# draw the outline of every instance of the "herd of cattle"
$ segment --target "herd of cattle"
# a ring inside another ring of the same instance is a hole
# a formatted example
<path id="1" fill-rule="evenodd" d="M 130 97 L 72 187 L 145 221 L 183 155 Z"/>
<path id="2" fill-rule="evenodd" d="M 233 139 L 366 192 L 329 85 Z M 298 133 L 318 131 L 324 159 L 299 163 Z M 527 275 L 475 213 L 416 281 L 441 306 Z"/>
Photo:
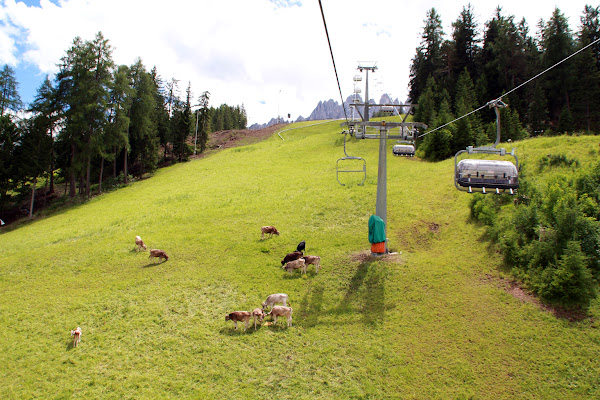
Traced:
<path id="1" fill-rule="evenodd" d="M 293 309 L 287 306 L 288 299 L 288 295 L 281 293 L 276 293 L 268 296 L 266 300 L 262 304 L 262 308 L 255 308 L 252 312 L 246 311 L 235 311 L 225 316 L 225 321 L 233 321 L 237 330 L 237 322 L 243 322 L 246 330 L 251 319 L 253 319 L 255 330 L 257 326 L 257 321 L 262 324 L 265 316 L 272 316 L 273 320 L 273 324 L 277 324 L 277 317 L 286 317 L 288 328 L 292 323 L 292 315 Z M 318 256 L 308 255 L 304 255 L 305 241 L 301 241 L 294 252 L 287 254 L 281 261 L 282 268 L 292 276 L 294 270 L 299 269 L 301 274 L 306 274 L 308 265 L 315 265 L 316 274 L 318 273 L 321 265 L 321 258 Z M 270 238 L 274 234 L 279 236 L 279 232 L 274 226 L 263 226 L 261 229 L 261 239 L 264 239 L 267 234 Z M 163 260 L 168 261 L 169 257 L 163 250 L 155 249 L 151 249 L 149 258 Z M 136 236 L 135 243 L 138 251 L 147 250 L 147 248 L 140 236 Z M 269 312 L 265 314 L 265 310 L 269 307 L 271 308 Z M 275 305 L 280 303 L 284 305 Z"/>

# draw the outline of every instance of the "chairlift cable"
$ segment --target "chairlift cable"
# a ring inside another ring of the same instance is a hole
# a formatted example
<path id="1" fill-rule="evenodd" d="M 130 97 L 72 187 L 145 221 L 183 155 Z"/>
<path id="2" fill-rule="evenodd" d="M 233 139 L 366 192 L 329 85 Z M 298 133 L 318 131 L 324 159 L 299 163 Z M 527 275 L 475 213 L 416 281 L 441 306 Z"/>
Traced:
<path id="1" fill-rule="evenodd" d="M 326 23 L 323 9 L 322 5 L 321 0 L 319 0 L 319 4 L 323 21 L 327 39 L 331 56 L 336 77 L 338 87 L 340 95 L 345 118 L 348 123 L 348 119 L 345 107 L 344 100 L 342 93 L 336 66 L 334 57 L 330 40 Z"/>
<path id="2" fill-rule="evenodd" d="M 479 111 L 492 103 L 500 100 L 504 97 L 515 91 L 523 86 L 527 84 L 564 62 L 586 49 L 599 42 L 600 42 L 600 38 L 599 38 L 565 58 L 521 84 L 502 95 L 496 99 L 491 101 L 480 107 L 462 116 L 457 118 L 452 121 L 431 130 L 417 137 L 420 138 L 434 132 L 447 126 L 453 123 L 474 113 Z"/>

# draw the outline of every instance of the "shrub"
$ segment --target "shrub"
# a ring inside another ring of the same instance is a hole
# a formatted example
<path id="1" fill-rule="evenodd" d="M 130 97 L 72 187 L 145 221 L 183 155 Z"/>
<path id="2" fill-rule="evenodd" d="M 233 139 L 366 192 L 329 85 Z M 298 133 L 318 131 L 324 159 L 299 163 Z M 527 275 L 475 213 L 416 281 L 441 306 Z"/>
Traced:
<path id="1" fill-rule="evenodd" d="M 565 253 L 560 259 L 556 266 L 550 266 L 542 271 L 534 280 L 534 286 L 537 292 L 545 299 L 567 305 L 574 304 L 587 304 L 591 299 L 595 297 L 595 283 L 589 270 L 586 266 L 586 258 L 581 250 L 579 242 L 575 241 L 570 241 L 567 245 Z"/>

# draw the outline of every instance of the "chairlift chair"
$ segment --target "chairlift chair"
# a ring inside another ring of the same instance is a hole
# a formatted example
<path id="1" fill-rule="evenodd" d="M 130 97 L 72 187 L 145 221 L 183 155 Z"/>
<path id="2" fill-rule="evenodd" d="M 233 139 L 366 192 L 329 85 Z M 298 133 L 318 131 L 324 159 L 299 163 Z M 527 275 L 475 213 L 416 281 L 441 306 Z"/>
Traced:
<path id="1" fill-rule="evenodd" d="M 497 120 L 497 138 L 493 147 L 477 147 L 469 146 L 466 150 L 462 150 L 456 153 L 455 158 L 455 172 L 454 177 L 455 185 L 458 190 L 466 191 L 470 193 L 477 192 L 487 193 L 489 191 L 493 191 L 497 194 L 508 191 L 511 195 L 515 193 L 519 186 L 518 177 L 518 158 L 516 157 L 514 149 L 508 154 L 504 148 L 496 148 L 500 140 L 500 117 L 499 108 L 507 106 L 500 99 L 489 102 L 489 105 L 495 109 Z M 492 154 L 502 156 L 510 155 L 515 158 L 516 165 L 509 161 L 505 161 L 481 159 L 464 159 L 458 162 L 458 156 L 463 153 L 472 154 Z"/>
<path id="2" fill-rule="evenodd" d="M 404 144 L 395 144 L 393 147 L 393 154 L 396 156 L 404 156 L 411 157 L 415 155 L 415 148 L 413 144 L 412 144 L 405 140 Z"/>
<path id="3" fill-rule="evenodd" d="M 341 186 L 347 186 L 339 180 L 339 173 L 362 173 L 362 182 L 357 185 L 362 186 L 366 180 L 366 161 L 364 158 L 353 156 L 348 155 L 346 151 L 346 138 L 348 133 L 350 132 L 351 136 L 355 132 L 355 128 L 354 124 L 349 126 L 349 132 L 345 131 L 343 132 L 344 136 L 344 151 L 345 157 L 339 158 L 336 163 L 336 178 Z M 346 169 L 351 167 L 343 166 L 353 162 L 349 160 L 355 160 L 362 161 L 361 165 L 362 169 Z"/>

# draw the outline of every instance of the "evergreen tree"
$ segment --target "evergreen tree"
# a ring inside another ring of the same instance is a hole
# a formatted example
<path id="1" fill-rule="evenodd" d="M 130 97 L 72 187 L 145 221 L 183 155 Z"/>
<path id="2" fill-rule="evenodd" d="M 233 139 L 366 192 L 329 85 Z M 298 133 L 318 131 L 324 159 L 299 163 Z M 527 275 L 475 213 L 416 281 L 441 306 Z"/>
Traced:
<path id="1" fill-rule="evenodd" d="M 543 60 L 543 68 L 549 68 L 573 53 L 574 49 L 574 44 L 571 32 L 567 20 L 557 7 L 553 13 L 551 18 L 544 26 L 542 34 Z M 572 65 L 568 63 L 562 63 L 553 68 L 544 75 L 545 88 L 548 101 L 549 116 L 552 123 L 556 125 L 558 123 L 560 115 L 564 107 L 570 108 L 570 93 L 574 78 Z"/>
<path id="2" fill-rule="evenodd" d="M 181 106 L 181 108 L 175 110 L 173 120 L 174 118 L 173 143 L 173 151 L 179 162 L 186 160 L 190 153 L 189 147 L 187 143 L 187 139 L 192 131 L 191 98 L 192 95 L 191 90 L 191 83 L 186 90 L 186 100 Z"/>
<path id="3" fill-rule="evenodd" d="M 0 116 L 4 115 L 7 110 L 18 111 L 23 106 L 18 91 L 18 84 L 16 80 L 14 71 L 9 65 L 4 65 L 3 69 L 0 72 Z"/>
<path id="4" fill-rule="evenodd" d="M 29 218 L 33 218 L 35 195 L 38 177 L 40 177 L 49 167 L 52 154 L 52 139 L 49 133 L 50 129 L 48 119 L 45 115 L 41 114 L 26 121 L 20 140 L 20 142 L 15 152 L 15 162 L 17 169 L 15 178 L 23 182 L 27 182 L 32 181 L 30 208 L 29 209 Z"/>
<path id="5" fill-rule="evenodd" d="M 472 77 L 477 73 L 477 67 L 476 63 L 479 50 L 478 44 L 480 41 L 477 37 L 477 26 L 470 3 L 468 6 L 463 8 L 458 19 L 452 24 L 453 30 L 451 46 L 451 59 L 450 68 L 451 78 L 453 82 L 457 82 L 462 72 L 466 69 Z M 455 85 L 453 83 L 451 89 L 454 89 Z M 451 90 L 452 94 L 455 91 Z"/>
<path id="6" fill-rule="evenodd" d="M 38 89 L 36 96 L 30 106 L 29 111 L 33 113 L 36 118 L 40 118 L 45 120 L 43 124 L 47 127 L 47 135 L 49 136 L 51 143 L 51 153 L 49 170 L 50 184 L 49 193 L 54 193 L 54 160 L 55 156 L 54 147 L 54 131 L 60 115 L 60 111 L 57 96 L 57 92 L 47 75 L 45 79 Z"/>
<path id="7" fill-rule="evenodd" d="M 156 87 L 151 75 L 147 71 L 139 57 L 131 67 L 131 77 L 135 94 L 132 100 L 130 116 L 129 135 L 129 140 L 131 148 L 130 158 L 133 166 L 133 175 L 137 176 L 141 176 L 146 172 L 153 171 L 156 169 L 158 160 L 158 132 L 155 118 L 153 118 L 156 108 Z"/>
<path id="8" fill-rule="evenodd" d="M 155 105 L 155 109 L 153 115 L 153 120 L 157 130 L 157 135 L 159 139 L 159 143 L 163 148 L 163 157 L 166 161 L 168 145 L 172 140 L 170 133 L 170 127 L 169 118 L 170 118 L 167 106 L 167 96 L 163 86 L 164 86 L 163 82 L 157 71 L 156 66 L 151 70 L 151 75 L 154 89 Z"/>
<path id="9" fill-rule="evenodd" d="M 123 150 L 126 154 L 130 148 L 128 135 L 129 131 L 131 106 L 135 92 L 131 78 L 129 67 L 122 65 L 115 70 L 113 79 L 110 90 L 109 116 L 107 126 L 102 136 L 101 151 L 101 161 L 99 177 L 99 191 L 102 192 L 102 185 L 104 165 L 104 160 L 112 161 L 113 165 L 113 178 L 116 177 L 116 166 L 118 154 Z"/>
<path id="10" fill-rule="evenodd" d="M 580 53 L 574 61 L 575 75 L 578 78 L 574 80 L 572 99 L 572 115 L 575 125 L 573 128 L 584 129 L 588 132 L 597 131 L 600 127 L 600 73 L 599 69 L 600 63 L 600 45 L 596 43 Z M 581 21 L 581 29 L 578 35 L 578 47 L 582 48 L 592 43 L 600 38 L 600 7 L 594 8 L 590 6 L 586 6 Z"/>
<path id="11" fill-rule="evenodd" d="M 481 122 L 478 115 L 474 113 L 457 121 L 455 125 L 455 129 L 453 137 L 453 144 L 452 148 L 454 152 L 465 149 L 468 146 L 476 144 L 479 145 L 485 143 L 487 138 L 482 137 L 483 131 Z M 456 115 L 461 116 L 466 115 L 478 107 L 474 85 L 469 73 L 465 67 L 458 80 L 455 101 L 455 105 Z"/>
<path id="12" fill-rule="evenodd" d="M 418 99 L 426 86 L 427 80 L 430 76 L 436 79 L 442 76 L 444 65 L 442 54 L 443 37 L 444 33 L 442 27 L 441 19 L 436 10 L 433 8 L 427 12 L 427 17 L 423 31 L 421 45 L 416 49 L 417 53 L 411 65 L 409 99 Z"/>
<path id="13" fill-rule="evenodd" d="M 205 151 L 208 140 L 208 130 L 211 124 L 210 117 L 210 111 L 209 104 L 210 94 L 208 91 L 204 91 L 198 100 L 200 107 L 198 115 L 199 143 L 201 153 Z"/>
<path id="14" fill-rule="evenodd" d="M 16 174 L 15 165 L 16 167 L 15 156 L 16 146 L 20 139 L 20 131 L 9 115 L 0 116 L 0 207 L 5 206 L 9 199 L 8 191 L 16 187 L 17 181 L 15 178 Z"/>

